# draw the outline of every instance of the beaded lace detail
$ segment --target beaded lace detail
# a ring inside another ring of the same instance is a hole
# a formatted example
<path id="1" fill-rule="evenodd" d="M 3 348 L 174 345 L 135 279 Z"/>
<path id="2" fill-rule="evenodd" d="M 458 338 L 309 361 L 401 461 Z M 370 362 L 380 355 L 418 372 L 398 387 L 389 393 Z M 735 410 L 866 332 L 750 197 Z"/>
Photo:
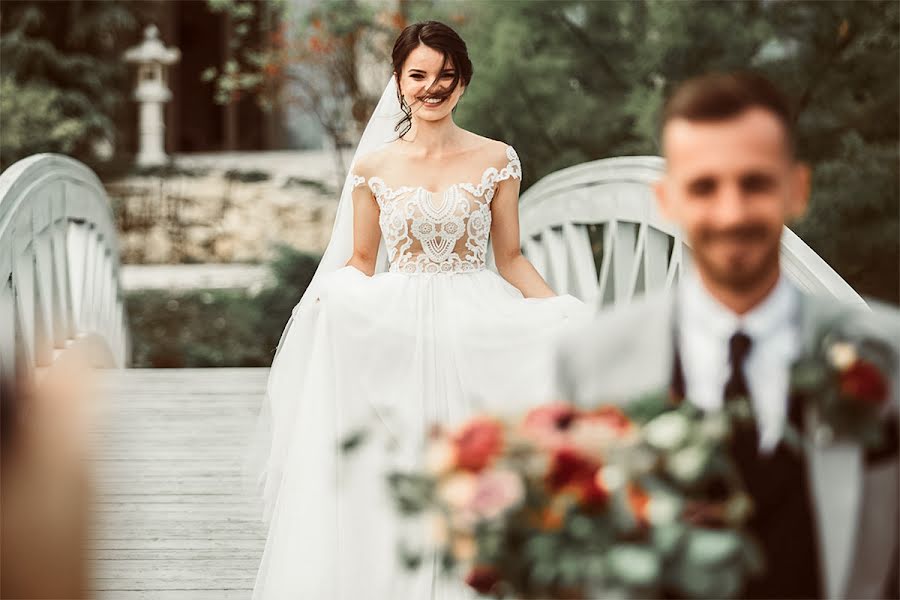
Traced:
<path id="1" fill-rule="evenodd" d="M 488 167 L 483 173 L 479 184 L 455 183 L 439 195 L 422 187 L 405 186 L 391 188 L 379 177 L 370 177 L 367 182 L 380 209 L 379 223 L 388 252 L 390 264 L 389 271 L 412 274 L 425 273 L 461 273 L 477 271 L 484 268 L 491 224 L 490 205 L 499 182 L 511 178 L 521 179 L 521 165 L 515 150 L 507 145 L 506 152 L 508 163 L 504 168 Z M 366 182 L 364 178 L 351 173 L 353 188 Z"/>

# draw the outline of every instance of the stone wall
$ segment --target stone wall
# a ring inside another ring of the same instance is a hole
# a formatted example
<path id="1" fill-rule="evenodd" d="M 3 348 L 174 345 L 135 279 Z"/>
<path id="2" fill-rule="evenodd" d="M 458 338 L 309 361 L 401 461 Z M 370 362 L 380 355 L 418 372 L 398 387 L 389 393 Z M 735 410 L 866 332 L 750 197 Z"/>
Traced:
<path id="1" fill-rule="evenodd" d="M 122 262 L 130 264 L 260 262 L 271 259 L 276 244 L 284 243 L 303 251 L 321 254 L 329 240 L 339 194 L 336 162 L 328 153 L 253 153 L 242 155 L 200 155 L 179 157 L 172 168 L 130 176 L 105 184 L 116 214 Z"/>

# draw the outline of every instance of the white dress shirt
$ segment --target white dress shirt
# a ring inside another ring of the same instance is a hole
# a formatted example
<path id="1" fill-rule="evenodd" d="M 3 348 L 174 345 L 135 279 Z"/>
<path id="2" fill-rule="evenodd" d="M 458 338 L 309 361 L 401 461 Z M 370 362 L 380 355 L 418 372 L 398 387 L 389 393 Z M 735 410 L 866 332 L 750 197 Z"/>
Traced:
<path id="1" fill-rule="evenodd" d="M 778 444 L 784 430 L 790 378 L 790 366 L 800 351 L 798 312 L 799 292 L 782 274 L 777 284 L 765 299 L 744 315 L 737 315 L 710 295 L 697 275 L 686 276 L 679 285 L 677 311 L 678 342 L 687 399 L 706 411 L 722 409 L 724 388 L 730 375 L 729 340 L 735 332 L 742 331 L 752 339 L 751 349 L 744 363 L 744 370 L 760 434 L 760 448 L 766 452 Z"/>

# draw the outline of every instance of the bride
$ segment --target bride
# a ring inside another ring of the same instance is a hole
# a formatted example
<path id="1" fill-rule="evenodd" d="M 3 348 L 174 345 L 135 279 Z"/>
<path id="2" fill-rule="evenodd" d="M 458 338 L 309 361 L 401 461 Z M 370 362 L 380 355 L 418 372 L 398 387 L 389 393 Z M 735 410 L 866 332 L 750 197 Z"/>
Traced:
<path id="1" fill-rule="evenodd" d="M 588 307 L 570 295 L 557 296 L 520 251 L 517 204 L 522 170 L 512 146 L 464 130 L 454 123 L 453 114 L 473 76 L 464 41 L 449 26 L 433 21 L 408 26 L 398 38 L 391 54 L 394 72 L 357 149 L 342 195 L 331 240 L 312 282 L 289 319 L 274 357 L 256 438 L 256 463 L 269 531 L 254 590 L 253 599 L 353 600 L 467 598 L 474 596 L 462 583 L 440 576 L 437 558 L 432 556 L 411 573 L 402 566 L 397 549 L 402 529 L 395 521 L 384 477 L 389 466 L 415 466 L 427 431 L 433 423 L 455 424 L 475 412 L 514 412 L 547 398 L 551 391 L 550 344 L 566 321 L 588 313 Z M 370 433 L 356 453 L 340 453 L 340 442 L 363 427 Z"/>

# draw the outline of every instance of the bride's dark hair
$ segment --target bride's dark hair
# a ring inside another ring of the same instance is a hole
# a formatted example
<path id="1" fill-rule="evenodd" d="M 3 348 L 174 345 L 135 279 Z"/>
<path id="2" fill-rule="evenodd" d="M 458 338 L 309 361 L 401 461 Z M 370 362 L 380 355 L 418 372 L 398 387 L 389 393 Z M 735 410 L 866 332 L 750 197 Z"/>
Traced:
<path id="1" fill-rule="evenodd" d="M 392 51 L 392 65 L 398 82 L 397 93 L 404 116 L 395 127 L 396 132 L 403 128 L 400 138 L 408 133 L 412 125 L 412 110 L 405 101 L 400 90 L 399 81 L 403 65 L 410 53 L 421 44 L 443 53 L 444 59 L 441 70 L 445 68 L 449 61 L 454 67 L 454 78 L 451 86 L 443 93 L 433 95 L 442 99 L 452 94 L 461 80 L 467 87 L 474 72 L 465 43 L 455 30 L 443 23 L 436 21 L 425 21 L 409 25 L 399 34 Z M 439 84 L 439 77 L 432 86 Z"/>

